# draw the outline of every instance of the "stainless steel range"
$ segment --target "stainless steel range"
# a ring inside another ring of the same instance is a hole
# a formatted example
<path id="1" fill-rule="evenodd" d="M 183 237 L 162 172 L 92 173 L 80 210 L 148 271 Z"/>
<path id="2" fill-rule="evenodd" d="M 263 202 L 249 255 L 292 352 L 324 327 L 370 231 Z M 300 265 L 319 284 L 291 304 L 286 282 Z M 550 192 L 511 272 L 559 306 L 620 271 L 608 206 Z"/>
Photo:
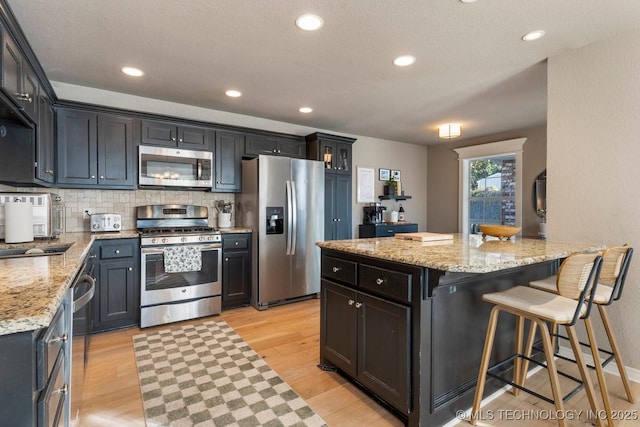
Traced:
<path id="1" fill-rule="evenodd" d="M 203 206 L 187 205 L 148 205 L 137 207 L 137 228 L 141 237 L 141 309 L 140 326 L 146 327 L 221 313 L 221 266 L 222 248 L 220 232 L 208 226 L 208 208 Z"/>

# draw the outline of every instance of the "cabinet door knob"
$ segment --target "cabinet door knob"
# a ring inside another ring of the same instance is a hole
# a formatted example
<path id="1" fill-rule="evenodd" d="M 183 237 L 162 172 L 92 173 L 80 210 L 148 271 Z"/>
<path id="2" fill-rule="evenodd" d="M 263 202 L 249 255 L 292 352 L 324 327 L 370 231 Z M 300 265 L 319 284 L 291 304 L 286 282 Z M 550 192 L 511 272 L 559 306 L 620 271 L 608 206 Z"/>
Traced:
<path id="1" fill-rule="evenodd" d="M 342 220 L 339 218 L 335 219 L 339 222 Z"/>
<path id="2" fill-rule="evenodd" d="M 363 304 L 359 302 L 358 302 L 355 304 L 356 308 L 360 308 Z"/>
<path id="3" fill-rule="evenodd" d="M 348 303 L 349 305 L 353 305 L 355 301 L 351 299 L 349 299 Z"/>
<path id="4" fill-rule="evenodd" d="M 63 342 L 63 343 L 68 341 L 68 334 L 66 333 L 62 335 L 63 336 L 53 338 L 48 342 L 52 343 L 59 342 Z"/>
<path id="5" fill-rule="evenodd" d="M 376 284 L 381 285 L 383 284 L 385 280 L 382 278 L 377 278 L 376 280 Z"/>
<path id="6" fill-rule="evenodd" d="M 239 244 L 240 243 L 236 241 L 234 244 L 236 245 L 234 246 L 238 246 Z"/>
<path id="7" fill-rule="evenodd" d="M 175 139 L 177 138 L 173 137 L 172 136 L 171 141 L 175 141 L 174 142 L 177 140 Z"/>
<path id="8" fill-rule="evenodd" d="M 220 184 L 220 183 L 219 179 L 217 182 L 216 180 L 216 184 Z"/>
<path id="9" fill-rule="evenodd" d="M 276 151 L 279 153 L 281 153 L 281 150 L 279 149 Z"/>
<path id="10" fill-rule="evenodd" d="M 277 151 L 275 148 L 271 151 L 274 153 L 278 152 Z"/>
<path id="11" fill-rule="evenodd" d="M 91 179 L 95 179 L 97 177 L 95 175 L 91 175 Z"/>
<path id="12" fill-rule="evenodd" d="M 226 259 L 225 257 L 225 262 L 228 262 L 229 260 L 228 256 Z"/>
<path id="13" fill-rule="evenodd" d="M 133 270 L 131 266 L 130 268 L 129 266 L 128 271 L 132 271 Z"/>
<path id="14" fill-rule="evenodd" d="M 105 178 L 105 177 L 101 175 L 100 178 L 102 180 L 106 179 Z"/>
<path id="15" fill-rule="evenodd" d="M 117 248 L 115 251 L 116 254 L 119 254 L 120 252 Z"/>
<path id="16" fill-rule="evenodd" d="M 181 138 L 180 137 L 179 142 L 183 142 L 183 138 Z"/>
<path id="17" fill-rule="evenodd" d="M 333 272 L 336 273 L 342 269 L 339 267 L 334 266 L 332 269 Z"/>
<path id="18" fill-rule="evenodd" d="M 55 172 L 51 169 L 47 169 L 45 172 L 48 174 L 53 175 L 54 173 Z"/>
<path id="19" fill-rule="evenodd" d="M 68 390 L 68 388 L 67 384 L 65 384 L 59 389 L 53 390 L 52 394 L 67 394 Z"/>

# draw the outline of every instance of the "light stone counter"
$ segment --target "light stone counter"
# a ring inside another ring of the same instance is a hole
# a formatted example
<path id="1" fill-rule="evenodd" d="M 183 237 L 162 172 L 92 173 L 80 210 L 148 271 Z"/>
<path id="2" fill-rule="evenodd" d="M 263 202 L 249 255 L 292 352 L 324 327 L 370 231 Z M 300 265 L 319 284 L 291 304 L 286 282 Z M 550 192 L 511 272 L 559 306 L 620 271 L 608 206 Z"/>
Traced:
<path id="1" fill-rule="evenodd" d="M 48 326 L 57 310 L 67 290 L 73 283 L 94 240 L 103 239 L 137 238 L 139 233 L 133 230 L 116 233 L 66 233 L 54 240 L 38 240 L 30 243 L 14 244 L 0 243 L 0 249 L 45 247 L 72 243 L 71 247 L 62 255 L 43 256 L 7 259 L 0 259 L 0 335 L 34 330 Z"/>
<path id="2" fill-rule="evenodd" d="M 317 242 L 318 247 L 361 255 L 444 271 L 470 273 L 484 273 L 508 269 L 567 257 L 572 253 L 594 252 L 604 249 L 605 245 L 590 243 L 574 243 L 522 238 L 514 238 L 508 241 L 500 241 L 496 238 L 489 237 L 483 242 L 481 235 L 473 235 L 453 234 L 453 240 L 427 242 L 409 241 L 391 237 Z"/>

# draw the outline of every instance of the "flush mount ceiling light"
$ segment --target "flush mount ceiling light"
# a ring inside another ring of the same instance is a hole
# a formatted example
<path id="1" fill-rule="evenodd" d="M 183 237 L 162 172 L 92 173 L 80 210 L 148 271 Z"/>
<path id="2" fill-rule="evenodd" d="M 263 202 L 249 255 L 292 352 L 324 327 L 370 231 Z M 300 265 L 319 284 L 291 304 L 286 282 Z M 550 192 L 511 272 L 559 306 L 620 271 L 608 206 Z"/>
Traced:
<path id="1" fill-rule="evenodd" d="M 307 31 L 314 31 L 320 29 L 323 25 L 323 20 L 319 16 L 311 14 L 304 14 L 296 19 L 296 26 L 301 29 Z"/>
<path id="2" fill-rule="evenodd" d="M 231 97 L 239 97 L 243 94 L 240 91 L 236 90 L 228 90 L 224 93 L 228 96 Z"/>
<path id="3" fill-rule="evenodd" d="M 439 131 L 439 138 L 446 139 L 450 139 L 457 138 L 461 136 L 461 125 L 457 123 L 449 123 L 447 124 L 441 125 L 438 127 Z"/>
<path id="4" fill-rule="evenodd" d="M 133 67 L 124 67 L 120 70 L 124 73 L 130 76 L 137 77 L 144 75 L 143 71 L 137 68 Z"/>
<path id="5" fill-rule="evenodd" d="M 541 38 L 545 35 L 545 31 L 543 30 L 536 30 L 529 32 L 522 36 L 522 40 L 525 41 L 533 41 Z"/>
<path id="6" fill-rule="evenodd" d="M 478 0 L 459 0 L 463 3 L 474 3 Z"/>
<path id="7" fill-rule="evenodd" d="M 394 65 L 402 67 L 411 65 L 415 63 L 417 59 L 413 56 L 409 55 L 401 55 L 403 56 L 399 56 L 392 61 Z"/>
<path id="8" fill-rule="evenodd" d="M 312 112 L 314 110 L 310 107 L 301 107 L 300 109 L 299 107 L 299 112 L 307 114 Z"/>

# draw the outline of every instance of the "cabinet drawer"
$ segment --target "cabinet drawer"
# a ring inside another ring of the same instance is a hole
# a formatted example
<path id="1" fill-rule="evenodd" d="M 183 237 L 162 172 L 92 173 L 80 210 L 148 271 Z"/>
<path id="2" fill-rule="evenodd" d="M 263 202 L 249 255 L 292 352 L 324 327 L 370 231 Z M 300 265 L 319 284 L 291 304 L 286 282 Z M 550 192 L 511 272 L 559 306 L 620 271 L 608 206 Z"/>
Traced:
<path id="1" fill-rule="evenodd" d="M 55 368 L 53 372 L 52 380 L 47 387 L 41 394 L 38 400 L 38 427 L 54 427 L 62 424 L 64 404 L 68 394 L 68 387 L 64 382 L 64 353 L 62 353 L 55 364 Z"/>
<path id="2" fill-rule="evenodd" d="M 100 259 L 105 259 L 122 258 L 133 257 L 135 249 L 134 245 L 128 244 L 120 244 L 108 245 L 102 244 L 100 247 Z"/>
<path id="3" fill-rule="evenodd" d="M 245 235 L 233 235 L 229 236 L 223 236 L 223 249 L 231 250 L 236 249 L 247 249 L 249 245 L 249 237 Z"/>
<path id="4" fill-rule="evenodd" d="M 322 256 L 321 265 L 322 277 L 331 279 L 355 286 L 357 282 L 357 263 L 328 256 Z"/>
<path id="5" fill-rule="evenodd" d="M 412 278 L 411 274 L 396 271 L 368 265 L 364 264 L 360 264 L 359 269 L 359 287 L 369 290 L 381 295 L 406 303 L 411 303 L 411 284 Z"/>
<path id="6" fill-rule="evenodd" d="M 37 366 L 36 373 L 37 389 L 39 390 L 45 387 L 53 369 L 57 358 L 65 341 L 69 339 L 68 332 L 65 327 L 65 305 L 61 305 L 58 311 L 54 317 L 50 325 L 43 334 L 41 338 L 37 341 Z"/>

